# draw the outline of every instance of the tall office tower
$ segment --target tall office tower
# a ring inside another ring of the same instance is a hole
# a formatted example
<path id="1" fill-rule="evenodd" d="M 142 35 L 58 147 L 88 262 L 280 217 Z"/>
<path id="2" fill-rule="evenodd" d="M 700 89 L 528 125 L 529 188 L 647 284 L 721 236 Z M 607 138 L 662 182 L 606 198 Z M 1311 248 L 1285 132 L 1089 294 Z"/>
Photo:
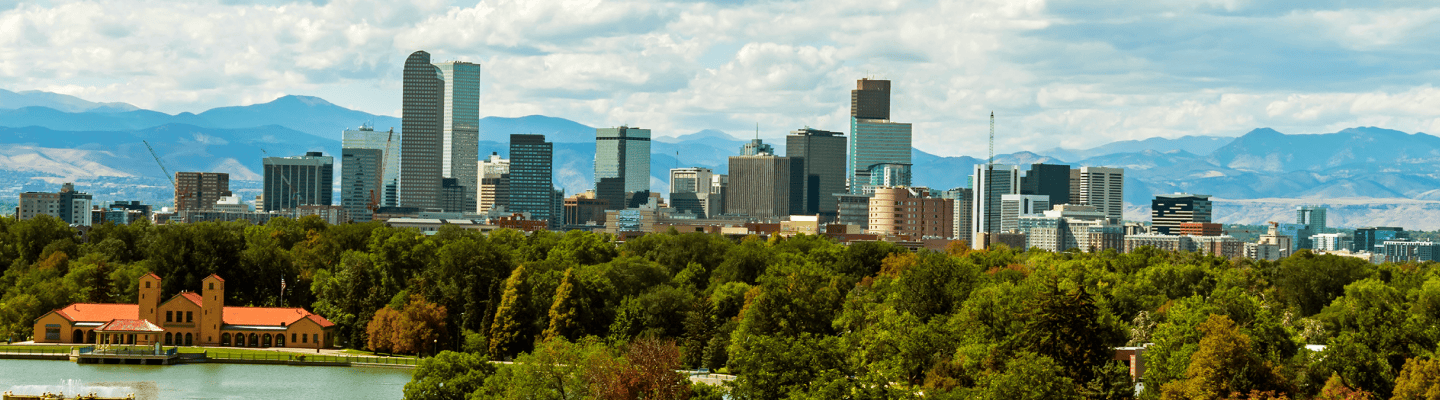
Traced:
<path id="1" fill-rule="evenodd" d="M 1374 253 L 1379 253 L 1383 251 L 1383 243 L 1388 240 L 1409 239 L 1409 235 L 1400 227 L 1367 227 L 1357 229 L 1354 233 L 1352 247 L 1352 252 L 1359 252 L 1364 251 Z"/>
<path id="2" fill-rule="evenodd" d="M 1326 216 L 1328 208 L 1322 205 L 1315 205 L 1311 206 L 1301 206 L 1297 208 L 1297 224 L 1307 225 L 1311 231 L 1317 234 L 1327 229 L 1327 218 Z"/>
<path id="3" fill-rule="evenodd" d="M 729 189 L 725 200 L 727 213 L 745 215 L 753 219 L 772 219 L 790 214 L 792 204 L 791 200 L 792 188 L 792 171 L 800 171 L 793 167 L 790 158 L 770 155 L 759 155 L 755 156 L 733 156 L 729 158 Z"/>
<path id="4" fill-rule="evenodd" d="M 546 141 L 544 135 L 520 134 L 510 135 L 509 212 L 528 212 L 533 220 L 544 220 L 558 222 L 560 215 L 554 214 L 554 187 L 552 183 L 553 144 Z"/>
<path id="5" fill-rule="evenodd" d="M 971 229 L 972 249 L 984 249 L 986 245 L 980 234 L 996 234 L 1001 232 L 1001 217 L 1002 199 L 1005 194 L 1019 194 L 1020 172 L 1017 166 L 997 164 L 981 164 L 975 166 L 974 174 L 972 178 L 974 193 Z"/>
<path id="6" fill-rule="evenodd" d="M 457 204 L 446 204 L 441 206 L 448 212 L 469 212 L 477 209 L 476 191 L 478 184 L 477 170 L 479 133 L 478 129 L 481 68 L 479 64 L 457 61 L 435 63 L 443 76 L 444 88 L 444 107 L 442 129 L 442 177 L 457 179 L 455 184 L 462 193 Z"/>
<path id="7" fill-rule="evenodd" d="M 342 148 L 341 165 L 341 205 L 346 211 L 352 220 L 356 222 L 369 222 L 373 216 L 373 210 L 381 206 L 380 202 L 383 196 L 382 179 L 382 162 L 384 155 L 383 150 L 360 148 Z"/>
<path id="8" fill-rule="evenodd" d="M 477 169 L 480 176 L 480 185 L 477 194 L 477 213 L 484 214 L 498 206 L 508 208 L 509 190 L 509 181 L 510 161 L 499 157 L 497 153 L 492 153 L 488 159 L 479 163 Z"/>
<path id="9" fill-rule="evenodd" d="M 857 89 L 852 91 L 851 124 L 851 131 L 847 169 L 847 181 L 849 192 L 857 194 L 861 193 L 862 187 L 870 182 L 869 170 L 872 165 L 886 163 L 911 164 L 911 150 L 912 126 L 907 123 L 891 122 L 890 101 L 891 86 L 889 80 L 876 80 L 862 79 L 857 82 Z"/>
<path id="10" fill-rule="evenodd" d="M 1021 216 L 1041 214 L 1050 209 L 1050 203 L 1047 196 L 1039 195 L 1007 194 L 1001 196 L 1001 221 L 1000 228 L 1001 232 L 1018 232 L 1018 220 Z"/>
<path id="11" fill-rule="evenodd" d="M 1118 221 L 1123 220 L 1123 210 L 1124 202 L 1123 198 L 1124 172 L 1123 168 L 1093 167 L 1080 167 L 1077 175 L 1072 172 L 1072 177 L 1078 178 L 1079 194 L 1079 205 L 1087 205 L 1094 206 L 1108 217 Z M 1072 186 L 1078 183 L 1072 180 Z M 1072 197 L 1072 205 L 1076 200 Z"/>
<path id="12" fill-rule="evenodd" d="M 1176 193 L 1156 195 L 1151 204 L 1152 231 L 1167 235 L 1180 235 L 1180 228 L 1182 223 L 1207 223 L 1212 222 L 1212 206 L 1209 195 Z"/>
<path id="13" fill-rule="evenodd" d="M 393 128 L 386 131 L 375 131 L 371 125 L 364 125 L 356 129 L 348 129 L 342 132 L 342 154 L 344 149 L 370 149 L 379 150 L 382 156 L 381 165 L 382 175 L 378 177 L 381 192 L 378 198 L 378 207 L 395 207 L 398 203 L 397 197 L 400 166 L 400 134 L 395 132 Z"/>
<path id="14" fill-rule="evenodd" d="M 803 202 L 803 208 L 799 214 L 812 215 L 818 214 L 828 220 L 836 217 L 838 204 L 833 194 L 845 192 L 844 160 L 846 153 L 846 139 L 841 132 L 833 132 L 806 128 L 792 131 L 786 138 L 786 156 L 801 165 L 803 179 L 800 196 Z"/>
<path id="15" fill-rule="evenodd" d="M 967 188 L 955 188 L 943 192 L 941 197 L 953 200 L 953 229 L 950 237 L 954 240 L 972 241 L 970 236 L 971 232 L 970 225 L 972 222 L 971 214 L 973 211 L 973 206 L 974 198 L 973 189 Z"/>
<path id="16" fill-rule="evenodd" d="M 954 226 L 953 222 L 954 200 L 931 196 L 931 191 L 927 188 L 895 187 L 876 188 L 874 196 L 869 199 L 869 226 L 865 232 L 879 235 L 908 237 L 912 239 L 927 238 L 948 238 L 953 234 Z"/>
<path id="17" fill-rule="evenodd" d="M 729 182 L 728 175 L 722 174 L 715 174 L 711 176 L 711 182 L 709 187 L 710 195 L 708 199 L 707 217 L 711 217 L 728 213 L 725 207 L 725 200 L 728 192 Z"/>
<path id="18" fill-rule="evenodd" d="M 1068 165 L 1058 165 L 1037 163 L 1031 165 L 1028 171 L 1023 174 L 1021 181 L 1021 194 L 1036 195 L 1043 195 L 1049 197 L 1051 205 L 1067 204 L 1071 203 L 1070 173 L 1071 169 Z"/>
<path id="19" fill-rule="evenodd" d="M 678 212 L 689 212 L 701 218 L 705 218 L 710 214 L 709 207 L 710 188 L 713 174 L 709 168 L 677 168 L 670 171 L 670 205 Z"/>
<path id="20" fill-rule="evenodd" d="M 28 192 L 20 193 L 17 209 L 17 217 L 21 220 L 27 220 L 32 219 L 39 215 L 49 215 L 64 221 L 70 225 L 88 226 L 92 225 L 93 217 L 91 212 L 93 199 L 91 194 L 76 191 L 73 183 L 64 183 L 58 193 L 37 192 Z"/>
<path id="21" fill-rule="evenodd" d="M 596 135 L 595 177 L 597 198 L 608 201 L 611 209 L 626 209 L 632 194 L 644 192 L 647 197 L 650 189 L 650 148 L 651 130 L 622 126 L 614 128 L 597 128 Z"/>
<path id="22" fill-rule="evenodd" d="M 442 129 L 445 118 L 445 84 L 443 74 L 439 68 L 430 63 L 430 54 L 424 51 L 416 51 L 406 59 L 403 75 L 402 119 L 400 151 L 401 165 L 399 180 L 398 206 L 416 208 L 422 211 L 440 208 L 444 158 Z"/>
<path id="23" fill-rule="evenodd" d="M 772 145 L 763 143 L 762 139 L 758 138 L 758 137 L 741 146 L 740 155 L 745 156 L 751 156 L 768 154 L 769 155 L 776 155 Z"/>
<path id="24" fill-rule="evenodd" d="M 305 156 L 282 157 L 268 157 L 263 160 L 264 175 L 263 192 L 265 199 L 263 211 L 291 210 L 304 205 L 319 205 L 328 206 L 333 204 L 333 157 L 325 156 L 320 152 L 307 152 Z"/>
<path id="25" fill-rule="evenodd" d="M 190 211 L 211 210 L 220 198 L 233 195 L 228 186 L 229 177 L 227 173 L 185 172 L 178 172 L 174 175 L 176 180 L 175 197 L 176 211 Z"/>

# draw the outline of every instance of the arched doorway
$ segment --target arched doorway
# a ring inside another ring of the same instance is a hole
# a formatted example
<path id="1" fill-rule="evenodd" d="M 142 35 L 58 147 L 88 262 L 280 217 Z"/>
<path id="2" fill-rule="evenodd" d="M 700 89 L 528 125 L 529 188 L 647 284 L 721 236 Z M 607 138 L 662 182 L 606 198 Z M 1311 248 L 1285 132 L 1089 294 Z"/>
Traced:
<path id="1" fill-rule="evenodd" d="M 223 346 L 229 346 L 230 344 L 230 334 L 228 333 L 222 333 L 220 341 L 220 345 Z"/>
<path id="2" fill-rule="evenodd" d="M 184 337 L 184 342 L 185 346 L 193 346 L 193 337 L 191 333 L 186 333 Z"/>
<path id="3" fill-rule="evenodd" d="M 77 329 L 73 331 L 72 339 L 72 343 L 83 343 L 84 339 L 84 333 L 81 329 Z"/>
<path id="4" fill-rule="evenodd" d="M 275 337 L 275 346 L 278 347 L 284 347 L 285 345 L 285 335 L 283 334 L 277 334 Z"/>
<path id="5" fill-rule="evenodd" d="M 249 337 L 249 342 L 248 347 L 259 347 L 259 339 L 258 335 L 252 333 L 248 335 Z"/>
<path id="6" fill-rule="evenodd" d="M 164 338 L 164 345 L 168 346 L 173 344 L 173 336 L 171 332 L 166 332 Z"/>
<path id="7" fill-rule="evenodd" d="M 262 336 L 261 341 L 262 339 L 261 346 L 262 347 L 271 347 L 272 343 L 272 337 L 271 335 L 267 333 Z"/>

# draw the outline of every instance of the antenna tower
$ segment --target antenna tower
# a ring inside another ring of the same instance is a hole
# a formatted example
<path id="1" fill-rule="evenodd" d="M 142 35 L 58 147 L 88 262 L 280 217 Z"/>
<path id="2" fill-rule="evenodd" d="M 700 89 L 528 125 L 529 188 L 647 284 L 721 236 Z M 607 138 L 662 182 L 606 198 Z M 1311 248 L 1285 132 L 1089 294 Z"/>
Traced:
<path id="1" fill-rule="evenodd" d="M 993 110 L 990 115 L 990 124 L 989 147 L 989 164 L 994 164 L 994 148 L 995 128 L 994 115 Z"/>

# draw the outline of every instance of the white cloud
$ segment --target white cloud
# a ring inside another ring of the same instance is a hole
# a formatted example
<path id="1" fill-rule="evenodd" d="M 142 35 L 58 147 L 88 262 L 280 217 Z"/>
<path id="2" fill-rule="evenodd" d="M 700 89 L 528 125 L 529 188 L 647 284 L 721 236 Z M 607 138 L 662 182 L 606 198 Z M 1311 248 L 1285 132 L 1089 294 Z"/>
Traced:
<path id="1" fill-rule="evenodd" d="M 342 105 L 391 116 L 399 109 L 400 66 L 407 54 L 423 48 L 439 58 L 483 63 L 482 107 L 487 115 L 547 114 L 594 125 L 637 124 L 666 137 L 717 127 L 745 137 L 758 121 L 766 138 L 802 126 L 845 131 L 852 81 L 868 75 L 894 81 L 893 117 L 915 124 L 916 146 L 942 155 L 983 155 L 990 110 L 996 111 L 999 152 L 1092 146 L 1115 140 L 1192 135 L 1238 135 L 1261 126 L 1293 133 L 1317 133 L 1366 124 L 1408 131 L 1440 132 L 1440 92 L 1431 85 L 1440 75 L 1431 57 L 1440 33 L 1440 7 L 1422 1 L 1355 4 L 1347 1 L 1284 2 L 1237 0 L 1190 1 L 820 0 L 735 2 L 562 0 L 550 1 L 492 0 L 451 4 L 440 1 L 387 2 L 355 0 L 281 2 L 100 0 L 84 2 L 0 3 L 0 88 L 49 90 L 97 101 L 120 101 L 172 113 L 267 101 L 285 94 L 316 94 Z"/>

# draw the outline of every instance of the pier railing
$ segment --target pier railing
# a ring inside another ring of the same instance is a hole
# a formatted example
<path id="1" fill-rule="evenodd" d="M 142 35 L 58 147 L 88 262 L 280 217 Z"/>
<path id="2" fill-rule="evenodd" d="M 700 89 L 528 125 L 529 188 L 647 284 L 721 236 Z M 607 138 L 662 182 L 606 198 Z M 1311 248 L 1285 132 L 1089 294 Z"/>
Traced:
<path id="1" fill-rule="evenodd" d="M 301 354 L 281 352 L 251 352 L 235 353 L 219 351 L 205 353 L 206 359 L 225 360 L 254 361 L 281 361 L 295 363 L 338 364 L 366 364 L 415 366 L 419 364 L 419 360 L 415 358 L 342 356 Z"/>
<path id="2" fill-rule="evenodd" d="M 36 348 L 32 347 L 26 348 L 10 348 L 0 347 L 0 354 L 36 355 L 66 355 L 70 354 L 70 349 L 66 347 L 48 348 Z"/>

